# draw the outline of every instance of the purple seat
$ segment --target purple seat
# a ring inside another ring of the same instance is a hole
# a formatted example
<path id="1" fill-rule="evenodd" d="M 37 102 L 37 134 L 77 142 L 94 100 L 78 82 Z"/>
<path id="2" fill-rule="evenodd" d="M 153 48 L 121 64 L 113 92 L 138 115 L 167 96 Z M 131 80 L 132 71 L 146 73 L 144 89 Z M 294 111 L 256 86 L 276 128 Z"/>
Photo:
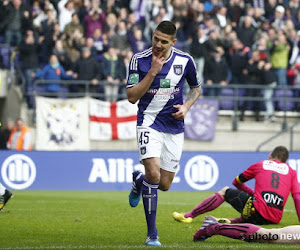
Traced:
<path id="1" fill-rule="evenodd" d="M 295 102 L 288 100 L 294 96 L 294 95 L 293 91 L 290 89 L 285 89 L 287 90 L 281 89 L 276 89 L 274 95 L 277 98 L 283 98 L 276 101 L 277 105 L 277 109 L 281 111 L 290 111 L 294 109 L 295 105 Z"/>
<path id="2" fill-rule="evenodd" d="M 27 103 L 29 108 L 33 108 L 35 105 L 35 101 L 33 93 L 34 87 L 32 86 L 28 86 L 27 89 Z M 37 94 L 38 95 L 43 94 L 41 93 L 45 92 L 45 85 L 36 85 L 35 88 L 35 90 Z"/>
<path id="3" fill-rule="evenodd" d="M 221 110 L 233 110 L 234 108 L 234 99 L 233 101 L 234 93 L 234 89 L 228 88 L 221 88 L 220 96 L 221 98 L 219 100 L 219 106 Z M 222 98 L 224 97 L 232 97 L 232 99 Z"/>
<path id="4" fill-rule="evenodd" d="M 0 55 L 2 58 L 3 64 L 5 68 L 10 68 L 10 58 L 13 48 L 8 46 L 2 46 L 4 47 L 0 47 Z"/>
<path id="5" fill-rule="evenodd" d="M 4 39 L 5 41 L 4 35 L 0 35 L 0 44 L 4 44 Z"/>
<path id="6" fill-rule="evenodd" d="M 63 99 L 67 99 L 69 96 L 69 91 L 68 87 L 61 86 L 60 89 L 59 94 L 58 92 L 58 97 Z"/>

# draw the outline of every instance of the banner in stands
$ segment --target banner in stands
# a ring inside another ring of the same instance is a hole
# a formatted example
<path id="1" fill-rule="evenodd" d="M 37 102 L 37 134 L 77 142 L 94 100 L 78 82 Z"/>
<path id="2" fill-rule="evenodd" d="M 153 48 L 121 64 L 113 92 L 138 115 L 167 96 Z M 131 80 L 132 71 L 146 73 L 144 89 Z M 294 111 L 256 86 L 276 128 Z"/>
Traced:
<path id="1" fill-rule="evenodd" d="M 36 97 L 36 150 L 89 150 L 89 144 L 88 127 L 89 123 L 88 110 L 88 99 L 86 98 L 70 99 L 66 100 L 40 97 Z"/>
<path id="2" fill-rule="evenodd" d="M 195 140 L 206 141 L 210 141 L 214 139 L 216 123 L 217 123 L 218 111 L 218 100 L 214 99 L 198 99 L 188 112 L 185 119 L 185 138 Z"/>
<path id="3" fill-rule="evenodd" d="M 144 170 L 138 159 L 138 152 L 130 151 L 126 152 L 122 151 L 83 152 L 69 151 L 52 152 L 48 151 L 0 151 L 1 183 L 10 189 L 25 190 L 23 189 L 38 190 L 119 190 L 129 191 L 131 187 L 132 177 L 133 170 Z M 262 152 L 258 153 L 252 152 L 183 152 L 180 163 L 180 167 L 175 177 L 172 185 L 170 191 L 203 191 L 207 190 L 214 191 L 220 190 L 223 186 L 232 186 L 232 182 L 235 177 L 252 164 L 261 160 L 268 159 L 269 152 Z M 297 170 L 298 174 L 298 180 L 300 180 L 300 152 L 290 154 L 289 163 L 291 167 Z M 253 188 L 254 181 L 252 180 L 247 183 Z"/>
<path id="4" fill-rule="evenodd" d="M 136 137 L 137 104 L 131 104 L 128 100 L 124 100 L 116 102 L 108 102 L 102 101 L 95 99 L 90 99 L 90 110 L 89 108 L 90 116 L 90 140 L 98 140 L 135 139 Z"/>

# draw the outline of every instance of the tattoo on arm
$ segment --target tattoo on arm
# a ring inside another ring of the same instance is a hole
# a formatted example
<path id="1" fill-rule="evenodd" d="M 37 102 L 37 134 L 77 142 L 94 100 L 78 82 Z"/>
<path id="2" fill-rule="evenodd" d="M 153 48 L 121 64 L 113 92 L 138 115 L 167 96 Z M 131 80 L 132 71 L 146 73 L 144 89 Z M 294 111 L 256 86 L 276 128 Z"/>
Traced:
<path id="1" fill-rule="evenodd" d="M 200 93 L 200 87 L 198 88 L 191 88 L 187 96 L 187 100 L 185 101 L 193 101 L 191 102 L 197 101 L 195 100 L 199 97 Z"/>

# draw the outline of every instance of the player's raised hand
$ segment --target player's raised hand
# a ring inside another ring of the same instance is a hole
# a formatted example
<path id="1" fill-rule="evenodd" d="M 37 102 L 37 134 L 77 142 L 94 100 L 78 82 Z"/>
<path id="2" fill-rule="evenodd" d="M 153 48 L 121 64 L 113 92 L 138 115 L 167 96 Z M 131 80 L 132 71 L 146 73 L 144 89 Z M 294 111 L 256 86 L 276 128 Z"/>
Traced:
<path id="1" fill-rule="evenodd" d="M 163 52 L 161 52 L 156 56 L 153 52 L 152 56 L 152 60 L 151 67 L 150 71 L 154 74 L 156 75 L 157 74 L 161 71 L 162 68 L 164 63 L 165 63 L 165 57 L 163 56 Z"/>
<path id="2" fill-rule="evenodd" d="M 178 110 L 178 111 L 174 113 L 172 113 L 172 116 L 177 119 L 179 120 L 183 120 L 185 118 L 186 114 L 188 111 L 188 109 L 183 105 L 176 104 L 178 105 L 174 105 L 172 106 Z"/>

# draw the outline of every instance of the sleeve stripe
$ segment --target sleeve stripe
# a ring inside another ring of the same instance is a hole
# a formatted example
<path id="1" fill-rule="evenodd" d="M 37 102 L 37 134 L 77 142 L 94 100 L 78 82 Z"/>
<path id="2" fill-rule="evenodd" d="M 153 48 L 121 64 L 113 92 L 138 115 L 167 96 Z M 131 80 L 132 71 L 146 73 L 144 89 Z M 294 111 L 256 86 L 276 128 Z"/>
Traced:
<path id="1" fill-rule="evenodd" d="M 142 52 L 135 54 L 132 58 L 130 64 L 130 70 L 137 70 L 138 60 L 140 58 L 148 56 L 152 53 L 152 48 L 150 48 Z"/>
<path id="2" fill-rule="evenodd" d="M 239 183 L 237 184 L 242 184 L 242 181 L 241 183 L 240 179 L 238 175 L 236 178 L 236 181 Z"/>

